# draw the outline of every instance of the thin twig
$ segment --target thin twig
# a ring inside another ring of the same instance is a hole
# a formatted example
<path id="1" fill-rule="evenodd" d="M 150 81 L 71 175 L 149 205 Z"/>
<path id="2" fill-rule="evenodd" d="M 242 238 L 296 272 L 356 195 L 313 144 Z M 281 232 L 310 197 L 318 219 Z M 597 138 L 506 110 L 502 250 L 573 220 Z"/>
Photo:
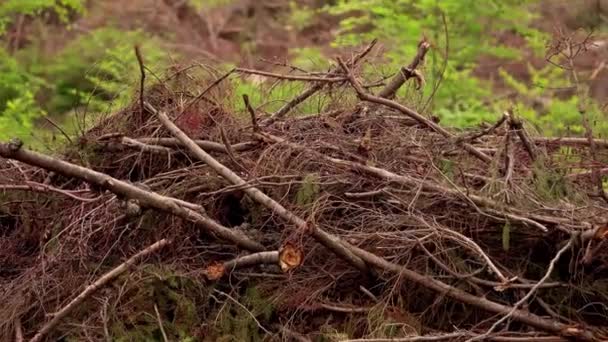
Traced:
<path id="1" fill-rule="evenodd" d="M 72 311 L 88 298 L 90 295 L 109 283 L 126 271 L 141 259 L 157 251 L 171 243 L 171 241 L 166 239 L 162 239 L 142 250 L 121 264 L 105 274 L 92 284 L 88 286 L 77 296 L 65 306 L 57 312 L 52 315 L 52 319 L 43 325 L 42 327 L 30 341 L 31 342 L 41 342 L 47 334 L 54 329 L 56 325 Z"/>
<path id="2" fill-rule="evenodd" d="M 317 82 L 287 103 L 274 113 L 263 124 L 267 126 L 278 120 L 282 119 L 288 112 L 326 86 L 327 82 Z M 352 67 L 356 66 L 373 48 L 377 43 L 377 39 L 374 39 L 370 44 L 353 58 L 348 65 Z M 339 68 L 333 68 L 328 75 L 334 76 L 339 74 L 340 70 Z"/>
<path id="3" fill-rule="evenodd" d="M 136 46 L 134 47 L 137 60 L 139 65 L 140 73 L 140 92 L 139 96 L 140 104 L 140 117 L 143 117 L 144 107 L 144 94 L 145 76 L 145 71 L 143 58 L 141 54 L 140 49 L 138 45 L 134 45 Z"/>
<path id="4" fill-rule="evenodd" d="M 247 94 L 243 94 L 243 100 L 246 107 L 250 115 L 253 129 L 254 132 L 258 132 L 260 129 L 258 125 L 258 124 L 255 111 L 251 105 Z"/>
<path id="5" fill-rule="evenodd" d="M 159 328 L 163 337 L 164 342 L 169 342 L 169 340 L 165 331 L 164 328 L 160 314 L 158 308 L 156 304 L 154 304 L 154 308 L 156 315 Z"/>
<path id="6" fill-rule="evenodd" d="M 481 340 L 487 337 L 501 324 L 507 320 L 512 317 L 522 304 L 526 303 L 529 298 L 537 291 L 541 284 L 542 284 L 550 277 L 557 262 L 563 253 L 570 248 L 575 239 L 574 234 L 565 245 L 559 250 L 555 256 L 551 261 L 545 274 L 530 290 L 527 294 L 514 304 L 509 312 L 496 322 L 483 334 L 466 341 L 469 342 Z"/>

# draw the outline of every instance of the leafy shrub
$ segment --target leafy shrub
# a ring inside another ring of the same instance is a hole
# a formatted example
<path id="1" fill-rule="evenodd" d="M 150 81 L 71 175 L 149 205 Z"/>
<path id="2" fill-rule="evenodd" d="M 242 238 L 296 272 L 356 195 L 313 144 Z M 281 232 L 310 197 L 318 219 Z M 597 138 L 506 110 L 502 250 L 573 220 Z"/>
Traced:
<path id="1" fill-rule="evenodd" d="M 17 52 L 13 58 L 4 51 L 0 51 L 0 131 L 0 139 L 16 136 L 28 141 L 36 120 L 47 113 L 51 114 L 62 119 L 74 109 L 81 109 L 89 113 L 109 112 L 127 104 L 131 99 L 138 86 L 139 70 L 132 46 L 141 41 L 141 49 L 147 67 L 153 70 L 166 64 L 167 60 L 157 41 L 138 31 L 130 31 L 126 32 L 111 28 L 102 28 L 77 37 L 54 56 L 41 56 L 36 42 L 27 48 Z M 95 121 L 96 115 L 86 115 L 87 119 Z M 65 120 L 65 125 L 73 124 L 73 120 Z M 68 132 L 73 131 L 68 125 Z M 44 134 L 38 130 L 37 135 Z"/>
<path id="2" fill-rule="evenodd" d="M 67 22 L 69 13 L 72 12 L 80 13 L 84 12 L 85 0 L 5 0 L 0 3 L 0 36 L 4 34 L 6 29 L 12 22 L 16 15 L 20 15 L 36 16 L 45 11 L 52 11 L 57 14 L 61 21 Z"/>

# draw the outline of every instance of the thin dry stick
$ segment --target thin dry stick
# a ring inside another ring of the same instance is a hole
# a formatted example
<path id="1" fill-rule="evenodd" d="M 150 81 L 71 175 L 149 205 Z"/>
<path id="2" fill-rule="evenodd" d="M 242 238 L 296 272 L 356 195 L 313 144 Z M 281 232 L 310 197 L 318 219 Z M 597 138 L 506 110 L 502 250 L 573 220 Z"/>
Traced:
<path id="1" fill-rule="evenodd" d="M 287 103 L 274 113 L 273 113 L 269 119 L 264 122 L 264 125 L 268 126 L 274 122 L 283 118 L 288 112 L 323 88 L 328 83 L 322 82 L 317 82 L 307 89 L 302 93 Z M 349 64 L 350 68 L 356 66 L 373 48 L 377 44 L 377 39 L 374 39 L 364 50 L 355 56 Z M 340 68 L 335 68 L 330 71 L 329 75 L 334 76 L 340 72 Z"/>
<path id="2" fill-rule="evenodd" d="M 252 251 L 261 251 L 265 249 L 262 245 L 250 239 L 239 232 L 225 227 L 196 211 L 183 206 L 183 201 L 171 197 L 163 196 L 153 192 L 142 189 L 136 186 L 96 171 L 22 148 L 16 141 L 12 143 L 0 143 L 0 156 L 16 160 L 70 177 L 75 177 L 109 190 L 117 195 L 138 201 L 143 206 L 148 206 L 183 218 L 193 222 L 198 226 L 203 228 L 209 233 L 226 241 L 230 241 L 243 248 Z"/>
<path id="3" fill-rule="evenodd" d="M 379 104 L 395 109 L 412 118 L 433 131 L 441 135 L 447 139 L 453 139 L 454 135 L 435 123 L 427 119 L 415 111 L 396 102 L 388 99 L 372 95 L 368 93 L 363 89 L 350 70 L 342 60 L 338 58 L 339 63 L 348 77 L 350 83 L 355 90 L 358 96 L 361 100 Z M 487 163 L 491 162 L 491 158 L 471 145 L 465 143 L 462 145 L 465 150 L 481 160 Z"/>
<path id="4" fill-rule="evenodd" d="M 134 45 L 136 46 L 134 47 L 137 60 L 139 65 L 140 73 L 140 92 L 139 96 L 140 104 L 140 117 L 143 116 L 144 108 L 144 95 L 145 75 L 145 71 L 143 59 L 138 45 Z"/>
<path id="5" fill-rule="evenodd" d="M 532 289 L 522 298 L 516 303 L 512 307 L 507 314 L 493 324 L 485 333 L 474 338 L 468 340 L 467 342 L 482 340 L 487 337 L 501 324 L 514 315 L 516 311 L 518 311 L 520 306 L 527 302 L 527 301 L 538 289 L 551 275 L 555 266 L 555 265 L 563 253 L 570 248 L 575 238 L 574 234 L 569 241 L 560 249 L 550 263 L 546 273 Z"/>
<path id="6" fill-rule="evenodd" d="M 339 239 L 329 234 L 320 228 L 311 226 L 304 220 L 294 214 L 290 211 L 255 187 L 251 186 L 242 190 L 253 199 L 270 209 L 284 219 L 293 224 L 303 232 L 311 231 L 313 237 L 323 245 L 337 254 L 362 271 L 367 271 L 367 267 L 359 258 L 355 256 L 339 242 Z M 208 165 L 223 177 L 235 185 L 242 186 L 248 185 L 246 181 L 218 161 L 202 149 L 174 124 L 164 112 L 158 111 L 150 105 L 146 103 L 146 108 L 157 116 L 163 125 L 195 155 L 199 159 Z"/>
<path id="7" fill-rule="evenodd" d="M 64 318 L 74 309 L 87 299 L 91 294 L 112 281 L 127 270 L 141 259 L 159 250 L 163 247 L 171 243 L 171 241 L 166 239 L 162 239 L 144 249 L 133 256 L 126 261 L 104 275 L 92 284 L 88 286 L 76 297 L 60 310 L 52 315 L 52 319 L 43 326 L 29 342 L 41 342 L 45 336 Z"/>
<path id="8" fill-rule="evenodd" d="M 17 191 L 21 190 L 26 191 L 33 191 L 45 193 L 46 192 L 54 192 L 82 202 L 93 202 L 99 200 L 101 196 L 94 198 L 84 198 L 76 195 L 69 191 L 53 187 L 45 184 L 28 181 L 27 180 L 26 185 L 0 185 L 0 192 L 5 191 Z"/>
<path id="9" fill-rule="evenodd" d="M 454 332 L 456 333 L 451 333 L 439 335 L 427 335 L 407 337 L 393 338 L 373 338 L 351 339 L 344 340 L 341 342 L 423 342 L 442 341 L 446 340 L 451 341 L 464 337 L 472 335 L 468 332 Z"/>
<path id="10" fill-rule="evenodd" d="M 534 137 L 530 139 L 537 144 L 554 144 L 568 146 L 581 146 L 590 145 L 590 141 L 588 138 L 566 137 Z M 597 148 L 608 148 L 608 140 L 604 139 L 599 139 L 591 139 Z"/>
<path id="11" fill-rule="evenodd" d="M 255 111 L 251 105 L 247 94 L 243 94 L 243 100 L 246 107 L 249 113 L 250 113 L 253 130 L 254 132 L 258 132 L 260 129 L 258 125 L 257 119 L 256 116 Z"/>
<path id="12" fill-rule="evenodd" d="M 163 337 L 164 342 L 169 342 L 169 340 L 165 331 L 164 328 L 160 314 L 158 308 L 156 304 L 154 304 L 154 308 L 156 315 L 159 328 Z"/>
<path id="13" fill-rule="evenodd" d="M 512 130 L 514 130 L 522 142 L 526 151 L 530 157 L 532 161 L 537 160 L 538 152 L 533 140 L 529 137 L 526 131 L 523 126 L 521 120 L 514 118 L 512 114 L 509 117 L 509 124 Z"/>
<path id="14" fill-rule="evenodd" d="M 280 79 L 296 81 L 320 82 L 327 83 L 336 82 L 340 82 L 345 81 L 345 77 L 331 77 L 329 73 L 327 76 L 312 76 L 292 75 L 280 74 L 263 71 L 251 69 L 241 68 L 236 68 L 234 71 L 238 73 L 242 73 L 258 75 L 263 76 Z"/>
<path id="15" fill-rule="evenodd" d="M 15 338 L 15 342 L 23 342 L 24 340 L 22 328 L 21 324 L 21 320 L 18 318 L 14 320 Z"/>
<path id="16" fill-rule="evenodd" d="M 140 138 L 134 139 L 142 143 L 150 145 L 158 145 L 168 147 L 183 147 L 184 145 L 178 140 L 174 138 Z M 194 140 L 195 143 L 202 148 L 209 151 L 227 153 L 227 150 L 225 144 L 215 142 L 206 140 Z M 253 149 L 259 144 L 254 141 L 249 142 L 245 142 L 231 145 L 231 149 L 235 152 L 241 152 Z"/>
<path id="17" fill-rule="evenodd" d="M 487 135 L 491 134 L 498 128 L 507 120 L 508 114 L 504 113 L 498 121 L 491 126 L 476 133 L 474 133 L 470 135 L 458 137 L 456 141 L 459 142 L 465 141 L 467 142 L 471 142 L 484 136 Z"/>

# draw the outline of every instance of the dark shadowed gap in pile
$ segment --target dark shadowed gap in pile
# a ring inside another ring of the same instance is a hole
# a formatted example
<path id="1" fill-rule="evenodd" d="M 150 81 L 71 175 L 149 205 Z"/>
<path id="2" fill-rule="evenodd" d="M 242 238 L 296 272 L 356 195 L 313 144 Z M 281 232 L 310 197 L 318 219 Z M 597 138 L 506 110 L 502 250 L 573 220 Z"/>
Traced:
<path id="1" fill-rule="evenodd" d="M 497 318 L 492 314 L 461 303 L 392 274 L 364 275 L 256 202 L 178 146 L 167 144 L 152 152 L 127 145 L 123 138 L 140 139 L 173 137 L 149 112 L 141 113 L 137 102 L 103 121 L 63 152 L 64 159 L 162 194 L 202 206 L 208 216 L 231 229 L 240 230 L 270 250 L 279 249 L 286 240 L 294 241 L 306 254 L 302 265 L 286 275 L 275 265 L 260 265 L 232 273 L 218 281 L 209 281 L 203 272 L 212 262 L 227 261 L 245 253 L 237 247 L 204 234 L 197 226 L 180 218 L 150 209 L 132 213 L 126 200 L 92 185 L 0 158 L 0 184 L 10 185 L 34 182 L 69 192 L 82 200 L 51 191 L 4 190 L 0 192 L 0 297 L 5 299 L 0 312 L 0 340 L 13 336 L 17 319 L 28 337 L 46 320 L 45 314 L 56 312 L 87 285 L 130 256 L 164 237 L 175 242 L 99 291 L 56 327 L 50 338 L 69 337 L 78 340 L 102 340 L 108 336 L 130 340 L 161 339 L 163 331 L 173 338 L 189 336 L 197 340 L 253 340 L 302 337 L 334 339 L 365 337 L 383 338 L 463 331 L 481 335 Z M 506 185 L 502 163 L 504 132 L 483 136 L 473 143 L 495 160 L 489 166 L 472 157 L 453 142 L 400 118 L 398 113 L 379 108 L 366 109 L 337 102 L 338 113 L 307 118 L 289 118 L 264 128 L 265 132 L 306 147 L 300 150 L 288 144 L 257 142 L 235 151 L 234 159 L 225 153 L 207 150 L 223 164 L 299 216 L 350 243 L 389 260 L 473 294 L 512 306 L 544 275 L 550 261 L 570 237 L 548 222 L 549 232 L 503 219 L 496 211 L 512 209 L 523 215 L 534 214 L 555 217 L 574 229 L 583 222 L 599 223 L 606 207 L 589 195 L 594 187 L 586 178 L 571 180 L 561 171 L 574 166 L 563 163 L 553 144 L 538 144 L 548 155 L 542 167 L 535 167 L 521 144 L 515 144 L 515 173 Z M 567 323 L 602 326 L 607 319 L 608 277 L 608 253 L 599 248 L 589 261 L 584 256 L 593 245 L 581 241 L 561 258 L 553 275 L 524 309 Z M 149 87 L 146 100 L 166 113 L 193 139 L 236 144 L 254 141 L 246 115 L 234 113 L 227 101 L 232 91 L 227 81 L 216 88 L 206 98 L 182 113 L 180 109 L 194 97 L 184 75 L 166 84 Z M 322 155 L 381 168 L 420 181 L 420 186 L 408 186 L 341 165 L 329 163 Z M 511 289 L 495 290 L 502 283 L 489 269 L 479 249 L 509 278 L 518 277 Z M 501 206 L 490 212 L 466 200 L 469 193 L 496 201 Z M 524 336 L 544 336 L 521 323 L 511 323 L 507 331 Z M 447 189 L 463 189 L 463 196 L 423 187 L 425 181 Z M 605 161 L 608 155 L 602 148 L 601 157 Z"/>

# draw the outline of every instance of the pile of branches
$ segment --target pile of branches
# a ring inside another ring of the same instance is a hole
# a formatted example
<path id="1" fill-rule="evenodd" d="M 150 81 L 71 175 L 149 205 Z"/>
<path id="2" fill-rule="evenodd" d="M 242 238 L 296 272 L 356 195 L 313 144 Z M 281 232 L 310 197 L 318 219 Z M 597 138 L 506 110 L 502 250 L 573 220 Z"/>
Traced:
<path id="1" fill-rule="evenodd" d="M 147 88 L 145 66 L 140 54 L 141 92 L 132 105 L 108 118 L 53 156 L 28 149 L 18 138 L 0 144 L 0 178 L 2 199 L 0 223 L 0 339 L 40 341 L 68 337 L 80 340 L 112 340 L 118 324 L 128 331 L 151 321 L 157 338 L 167 341 L 185 337 L 178 323 L 188 325 L 187 335 L 204 341 L 225 338 L 221 318 L 241 310 L 253 323 L 245 333 L 265 340 L 362 339 L 412 341 L 532 340 L 559 341 L 572 339 L 592 341 L 606 338 L 608 254 L 603 246 L 608 236 L 606 206 L 597 183 L 608 142 L 591 138 L 552 138 L 532 136 L 510 111 L 497 122 L 464 133 L 443 127 L 436 118 L 424 115 L 394 99 L 398 89 L 413 78 L 415 90 L 424 86 L 424 77 L 418 69 L 430 45 L 422 40 L 417 56 L 376 92 L 360 83 L 361 67 L 375 42 L 347 60 L 337 59 L 336 67 L 327 73 L 276 74 L 239 68 L 217 77 L 198 94 L 192 94 L 192 81 L 185 68 Z M 247 117 L 235 113 L 223 101 L 231 91 L 229 75 L 252 74 L 285 82 L 308 82 L 306 90 L 273 113 L 262 112 L 243 95 Z M 340 89 L 350 94 L 332 104 L 332 111 L 301 117 L 287 115 L 311 95 Z M 246 299 L 253 288 L 265 302 L 261 311 Z M 190 298 L 188 309 L 173 299 L 180 290 Z M 182 321 L 187 314 L 198 318 L 190 326 Z M 570 150 L 569 158 L 563 158 L 564 146 Z"/>

